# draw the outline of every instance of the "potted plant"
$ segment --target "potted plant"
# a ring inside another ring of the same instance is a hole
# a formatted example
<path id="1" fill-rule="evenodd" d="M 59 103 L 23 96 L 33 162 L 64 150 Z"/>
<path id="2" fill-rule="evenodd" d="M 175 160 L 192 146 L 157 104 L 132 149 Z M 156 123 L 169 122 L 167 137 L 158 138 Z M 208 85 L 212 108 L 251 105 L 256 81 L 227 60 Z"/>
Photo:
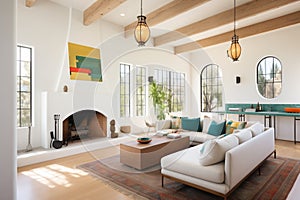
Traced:
<path id="1" fill-rule="evenodd" d="M 165 118 L 165 114 L 166 110 L 171 102 L 171 95 L 172 97 L 170 90 L 169 90 L 161 85 L 162 84 L 158 84 L 153 81 L 153 82 L 150 83 L 150 97 L 152 100 L 156 115 L 158 120 L 164 120 Z"/>

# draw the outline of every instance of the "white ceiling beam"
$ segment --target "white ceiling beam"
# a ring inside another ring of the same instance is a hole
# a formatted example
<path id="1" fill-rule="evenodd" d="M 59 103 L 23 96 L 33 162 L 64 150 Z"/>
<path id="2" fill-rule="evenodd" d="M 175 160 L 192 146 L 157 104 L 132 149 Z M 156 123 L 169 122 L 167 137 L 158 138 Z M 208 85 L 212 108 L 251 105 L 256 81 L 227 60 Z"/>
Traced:
<path id="1" fill-rule="evenodd" d="M 89 25 L 95 21 L 99 19 L 106 14 L 112 10 L 117 7 L 121 4 L 127 0 L 98 0 L 85 10 L 84 11 L 83 21 L 84 25 Z"/>

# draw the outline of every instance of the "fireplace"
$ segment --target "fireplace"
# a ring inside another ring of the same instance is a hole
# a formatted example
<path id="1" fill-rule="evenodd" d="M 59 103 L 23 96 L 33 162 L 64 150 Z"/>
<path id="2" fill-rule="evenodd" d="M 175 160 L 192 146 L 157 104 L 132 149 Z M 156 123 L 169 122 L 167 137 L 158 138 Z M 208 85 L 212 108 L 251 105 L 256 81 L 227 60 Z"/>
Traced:
<path id="1" fill-rule="evenodd" d="M 63 122 L 63 140 L 68 142 L 70 141 L 86 139 L 92 139 L 104 137 L 107 137 L 107 117 L 103 115 L 103 114 L 93 110 L 83 110 L 72 114 L 66 118 Z"/>

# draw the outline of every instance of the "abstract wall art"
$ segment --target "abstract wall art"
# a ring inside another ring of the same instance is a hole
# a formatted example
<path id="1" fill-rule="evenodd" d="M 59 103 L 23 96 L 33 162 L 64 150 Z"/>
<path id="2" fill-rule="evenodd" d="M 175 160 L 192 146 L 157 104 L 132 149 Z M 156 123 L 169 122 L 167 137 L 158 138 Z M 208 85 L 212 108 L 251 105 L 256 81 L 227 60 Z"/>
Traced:
<path id="1" fill-rule="evenodd" d="M 68 42 L 68 46 L 69 58 L 70 80 L 82 80 L 93 81 L 102 82 L 102 75 L 101 64 L 100 49 L 95 48 L 81 45 Z"/>

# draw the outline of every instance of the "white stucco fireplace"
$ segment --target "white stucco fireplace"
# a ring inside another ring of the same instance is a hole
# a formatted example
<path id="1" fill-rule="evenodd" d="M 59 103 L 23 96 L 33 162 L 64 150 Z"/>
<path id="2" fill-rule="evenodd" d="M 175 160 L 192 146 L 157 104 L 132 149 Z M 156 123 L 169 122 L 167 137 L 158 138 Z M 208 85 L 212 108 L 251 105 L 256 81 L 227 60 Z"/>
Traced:
<path id="1" fill-rule="evenodd" d="M 105 109 L 100 106 L 97 107 L 91 98 L 86 96 L 80 97 L 75 98 L 73 93 L 69 92 L 68 93 L 62 92 L 42 92 L 42 108 L 41 112 L 42 120 L 42 146 L 45 148 L 50 148 L 50 143 L 51 141 L 50 132 L 55 130 L 54 114 L 59 114 L 60 116 L 59 122 L 58 137 L 59 140 L 73 140 L 67 137 L 76 137 L 74 131 L 77 131 L 81 134 L 87 134 L 81 136 L 86 136 L 90 139 L 102 137 L 110 137 L 108 126 L 108 118 L 106 114 Z M 74 125 L 78 129 L 74 128 Z"/>

